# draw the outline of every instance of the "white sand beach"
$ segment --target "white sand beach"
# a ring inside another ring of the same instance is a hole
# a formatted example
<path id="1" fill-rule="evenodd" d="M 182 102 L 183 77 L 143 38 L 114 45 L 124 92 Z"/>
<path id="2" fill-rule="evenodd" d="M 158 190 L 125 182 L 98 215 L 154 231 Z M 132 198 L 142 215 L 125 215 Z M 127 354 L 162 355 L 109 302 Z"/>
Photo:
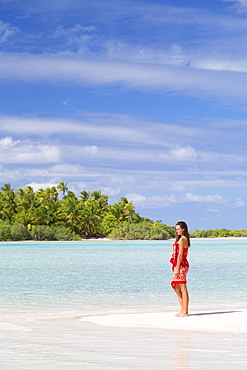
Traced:
<path id="1" fill-rule="evenodd" d="M 240 309 L 238 310 L 200 311 L 191 312 L 188 317 L 175 317 L 176 312 L 153 313 L 118 314 L 110 315 L 93 316 L 81 318 L 81 320 L 108 327 L 143 328 L 150 328 L 164 330 L 179 330 L 202 331 L 222 333 L 243 333 L 247 334 L 247 310 Z"/>
<path id="2" fill-rule="evenodd" d="M 191 312 L 190 317 L 180 318 L 175 317 L 175 312 L 161 312 L 145 313 L 141 312 L 129 313 L 114 312 L 50 311 L 33 313 L 29 312 L 9 316 L 1 315 L 0 336 L 1 344 L 0 348 L 1 368 L 11 370 L 21 369 L 36 370 L 66 370 L 70 369 L 103 370 L 126 370 L 130 369 L 149 370 L 163 369 L 167 370 L 218 369 L 231 370 L 236 369 L 245 370 L 247 361 L 247 310 L 239 309 L 228 310 Z"/>
<path id="3" fill-rule="evenodd" d="M 153 313 L 136 313 L 101 315 L 81 318 L 81 322 L 92 323 L 105 334 L 107 333 L 115 338 L 116 343 L 112 343 L 112 350 L 116 357 L 122 359 L 115 368 L 124 369 L 171 369 L 175 370 L 206 369 L 222 369 L 226 370 L 239 369 L 246 369 L 247 359 L 247 310 L 243 309 L 234 310 L 204 311 L 191 312 L 189 317 L 176 317 L 175 312 Z M 109 365 L 102 368 L 108 369 Z"/>

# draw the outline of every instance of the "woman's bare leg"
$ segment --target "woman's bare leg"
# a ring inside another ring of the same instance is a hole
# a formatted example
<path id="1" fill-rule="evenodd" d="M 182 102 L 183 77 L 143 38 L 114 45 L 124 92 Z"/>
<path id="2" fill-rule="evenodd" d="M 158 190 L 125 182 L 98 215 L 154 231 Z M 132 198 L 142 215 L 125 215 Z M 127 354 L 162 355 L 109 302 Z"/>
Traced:
<path id="1" fill-rule="evenodd" d="M 176 284 L 174 289 L 177 295 L 181 310 L 180 309 L 180 313 L 179 313 L 175 316 L 180 316 L 182 314 L 183 310 L 183 305 L 182 292 L 180 286 L 180 284 Z"/>
<path id="2" fill-rule="evenodd" d="M 189 300 L 189 296 L 186 284 L 179 284 L 181 295 L 181 312 L 178 316 L 182 317 L 189 316 L 188 313 Z"/>

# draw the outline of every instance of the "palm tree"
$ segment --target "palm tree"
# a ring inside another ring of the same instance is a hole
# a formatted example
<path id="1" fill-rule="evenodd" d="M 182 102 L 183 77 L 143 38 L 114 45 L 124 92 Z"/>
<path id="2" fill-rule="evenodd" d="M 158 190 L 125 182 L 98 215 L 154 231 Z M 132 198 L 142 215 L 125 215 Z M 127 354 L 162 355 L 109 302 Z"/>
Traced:
<path id="1" fill-rule="evenodd" d="M 37 208 L 36 208 L 33 214 L 32 224 L 43 225 L 48 225 L 48 212 L 47 207 L 43 204 L 42 204 Z"/>
<path id="2" fill-rule="evenodd" d="M 129 219 L 130 223 L 132 223 L 133 217 L 135 214 L 136 216 L 135 208 L 133 204 L 131 203 L 133 202 L 129 202 L 124 205 L 123 214 L 123 216 L 126 220 L 126 218 Z"/>
<path id="3" fill-rule="evenodd" d="M 50 225 L 48 226 L 58 223 L 62 224 L 60 223 L 65 222 L 62 219 L 62 211 L 60 202 L 53 199 L 43 203 L 37 207 L 33 213 L 32 224 Z"/>
<path id="4" fill-rule="evenodd" d="M 57 187 L 53 186 L 50 188 L 45 189 L 47 190 L 49 196 L 49 200 L 52 201 L 57 201 L 58 195 Z"/>
<path id="5" fill-rule="evenodd" d="M 90 192 L 88 192 L 84 190 L 79 193 L 82 195 L 79 195 L 79 198 L 81 198 L 81 200 L 83 203 L 87 201 L 90 197 Z"/>
<path id="6" fill-rule="evenodd" d="M 90 199 L 85 203 L 85 207 L 81 210 L 80 214 L 81 224 L 82 229 L 86 236 L 93 236 L 98 234 L 100 230 L 100 226 L 102 219 L 101 215 L 100 215 L 98 203 Z"/>
<path id="7" fill-rule="evenodd" d="M 74 196 L 68 196 L 63 200 L 62 207 L 62 213 L 64 216 L 64 217 L 69 223 L 73 231 L 75 231 L 76 225 L 76 224 L 80 224 L 81 221 L 79 217 L 79 203 L 76 197 Z"/>
<path id="8" fill-rule="evenodd" d="M 36 191 L 36 196 L 39 203 L 43 203 L 45 201 L 47 196 L 45 191 L 42 187 L 37 190 L 39 191 Z"/>
<path id="9" fill-rule="evenodd" d="M 120 221 L 122 217 L 122 211 L 120 206 L 119 203 L 114 203 L 116 204 L 110 205 L 108 207 L 108 213 L 114 215 L 117 221 Z"/>
<path id="10" fill-rule="evenodd" d="M 32 216 L 31 215 L 36 205 L 36 199 L 35 194 L 32 187 L 30 186 L 29 186 L 24 189 L 23 188 L 19 188 L 16 192 L 16 199 L 17 213 L 15 216 L 14 221 L 16 221 L 26 226 L 31 223 Z"/>
<path id="11" fill-rule="evenodd" d="M 58 194 L 57 189 L 54 185 L 53 187 L 49 188 L 51 187 L 45 188 L 46 189 L 40 188 L 36 193 L 36 194 L 38 198 L 41 203 L 50 201 L 55 200 L 56 202 Z"/>
<path id="12" fill-rule="evenodd" d="M 68 185 L 67 187 L 68 183 L 66 181 L 66 183 L 64 182 L 60 182 L 58 186 L 57 187 L 58 191 L 61 192 L 62 192 L 62 196 L 64 197 L 68 191 Z"/>
<path id="13" fill-rule="evenodd" d="M 3 218 L 8 220 L 11 221 L 13 217 L 16 213 L 16 204 L 15 193 L 10 184 L 8 183 L 6 184 L 4 184 L 1 188 L 2 192 L 1 193 L 1 209 L 0 213 L 3 217 Z"/>
<path id="14" fill-rule="evenodd" d="M 2 192 L 6 194 L 10 192 L 12 192 L 15 190 L 11 189 L 11 187 L 10 183 L 8 183 L 4 184 L 1 188 Z"/>
<path id="15" fill-rule="evenodd" d="M 92 192 L 90 196 L 90 198 L 94 200 L 98 200 L 102 197 L 101 190 L 96 190 Z"/>
<path id="16" fill-rule="evenodd" d="M 51 200 L 47 205 L 46 203 L 47 213 L 47 217 L 48 223 L 49 225 L 56 224 L 61 224 L 65 222 L 62 219 L 62 212 L 61 201 L 57 200 Z"/>

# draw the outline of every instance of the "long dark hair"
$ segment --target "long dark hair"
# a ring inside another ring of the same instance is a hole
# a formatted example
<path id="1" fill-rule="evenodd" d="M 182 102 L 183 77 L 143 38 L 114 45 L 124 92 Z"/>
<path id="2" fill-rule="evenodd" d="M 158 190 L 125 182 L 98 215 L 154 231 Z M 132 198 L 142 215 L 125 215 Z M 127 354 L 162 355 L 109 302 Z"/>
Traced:
<path id="1" fill-rule="evenodd" d="M 178 224 L 184 231 L 183 235 L 187 238 L 188 242 L 188 246 L 190 246 L 190 236 L 188 231 L 188 227 L 186 223 L 187 222 L 181 221 L 180 221 L 176 223 L 176 227 Z M 178 242 L 181 237 L 181 235 L 177 235 L 176 233 L 176 240 L 174 241 Z"/>

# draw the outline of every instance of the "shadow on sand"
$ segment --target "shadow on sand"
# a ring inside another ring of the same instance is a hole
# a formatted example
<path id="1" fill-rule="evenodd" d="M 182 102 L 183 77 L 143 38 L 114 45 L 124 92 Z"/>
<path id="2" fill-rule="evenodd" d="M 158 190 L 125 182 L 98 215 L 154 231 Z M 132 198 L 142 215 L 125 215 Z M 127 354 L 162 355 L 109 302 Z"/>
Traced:
<path id="1" fill-rule="evenodd" d="M 190 316 L 201 316 L 208 315 L 223 314 L 234 313 L 239 312 L 243 312 L 241 311 L 220 311 L 216 312 L 212 312 L 198 313 L 188 315 Z"/>

